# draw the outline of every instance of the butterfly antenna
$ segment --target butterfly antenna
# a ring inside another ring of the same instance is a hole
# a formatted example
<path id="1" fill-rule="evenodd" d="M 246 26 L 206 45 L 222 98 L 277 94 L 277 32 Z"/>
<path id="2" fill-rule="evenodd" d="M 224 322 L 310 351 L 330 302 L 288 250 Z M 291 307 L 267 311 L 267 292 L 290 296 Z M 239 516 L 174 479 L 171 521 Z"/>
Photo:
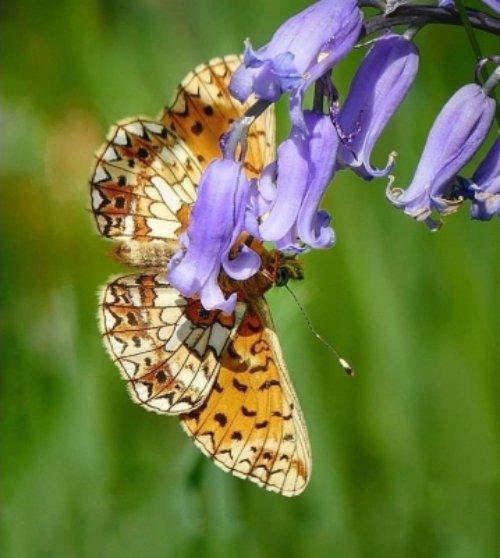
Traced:
<path id="1" fill-rule="evenodd" d="M 346 373 L 350 376 L 354 376 L 355 372 L 351 365 L 339 354 L 337 350 L 316 331 L 310 319 L 298 298 L 288 285 L 284 285 L 292 297 L 299 308 L 310 330 L 316 338 L 320 341 L 334 354 L 337 359 L 339 363 Z"/>

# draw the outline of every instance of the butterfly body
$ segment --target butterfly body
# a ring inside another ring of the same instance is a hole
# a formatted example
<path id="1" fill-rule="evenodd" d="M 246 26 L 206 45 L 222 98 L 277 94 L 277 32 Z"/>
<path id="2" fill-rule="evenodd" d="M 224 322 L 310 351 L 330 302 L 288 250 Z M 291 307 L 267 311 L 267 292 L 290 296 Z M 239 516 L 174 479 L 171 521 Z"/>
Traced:
<path id="1" fill-rule="evenodd" d="M 136 268 L 136 272 L 110 280 L 101 293 L 99 314 L 104 343 L 126 382 L 132 399 L 145 408 L 162 414 L 179 415 L 182 426 L 199 448 L 223 469 L 273 491 L 290 496 L 303 492 L 310 476 L 311 460 L 306 426 L 286 368 L 264 293 L 274 286 L 285 284 L 288 278 L 302 279 L 301 265 L 296 258 L 265 249 L 261 242 L 244 233 L 231 251 L 235 257 L 243 243 L 261 256 L 260 270 L 248 280 L 236 281 L 221 271 L 218 282 L 225 294 L 238 293 L 234 313 L 226 314 L 218 310 L 206 310 L 198 299 L 185 297 L 168 282 L 167 264 L 180 247 L 179 236 L 187 230 L 197 187 L 206 164 L 219 155 L 219 140 L 232 121 L 240 117 L 247 108 L 231 98 L 228 91 L 229 79 L 241 60 L 235 56 L 227 56 L 197 67 L 179 86 L 172 105 L 156 120 L 140 117 L 123 120 L 110 130 L 106 142 L 98 152 L 91 182 L 91 203 L 98 230 L 103 236 L 116 242 L 114 257 Z M 274 114 L 268 110 L 250 130 L 245 168 L 249 176 L 256 176 L 274 157 Z"/>

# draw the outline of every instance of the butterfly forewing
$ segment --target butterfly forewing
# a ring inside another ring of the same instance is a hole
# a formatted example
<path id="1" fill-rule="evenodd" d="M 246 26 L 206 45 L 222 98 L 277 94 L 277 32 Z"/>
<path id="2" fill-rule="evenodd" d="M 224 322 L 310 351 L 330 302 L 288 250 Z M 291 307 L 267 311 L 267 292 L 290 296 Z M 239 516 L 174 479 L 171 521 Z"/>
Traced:
<path id="1" fill-rule="evenodd" d="M 252 300 L 235 336 L 223 356 L 220 369 L 214 387 L 201 407 L 182 418 L 184 428 L 200 448 L 222 468 L 237 476 L 253 481 L 269 490 L 292 496 L 301 493 L 309 480 L 311 465 L 309 441 L 303 415 L 289 378 L 267 305 L 263 298 Z"/>
<path id="2" fill-rule="evenodd" d="M 185 143 L 163 125 L 155 121 L 142 118 L 132 118 L 120 122 L 110 130 L 107 141 L 96 154 L 97 161 L 91 180 L 91 193 L 92 207 L 99 231 L 105 236 L 122 240 L 127 239 L 164 239 L 177 240 L 181 226 L 187 224 L 188 210 L 196 198 L 196 188 L 202 172 L 199 163 Z"/>
<path id="3" fill-rule="evenodd" d="M 184 413 L 200 405 L 211 389 L 220 365 L 220 361 L 230 339 L 234 335 L 245 309 L 244 303 L 238 303 L 234 315 L 226 316 L 216 311 L 206 312 L 198 301 L 184 298 L 166 279 L 166 271 L 153 274 L 133 274 L 115 279 L 104 288 L 101 300 L 101 327 L 106 345 L 113 359 L 119 367 L 123 376 L 128 382 L 129 391 L 136 402 L 159 413 L 175 414 Z"/>
<path id="4" fill-rule="evenodd" d="M 231 55 L 211 60 L 208 64 L 201 64 L 188 74 L 179 86 L 170 107 L 161 115 L 161 121 L 168 127 L 176 132 L 192 149 L 201 163 L 205 164 L 216 158 L 221 157 L 220 140 L 235 120 L 239 119 L 252 104 L 252 99 L 242 105 L 230 95 L 228 88 L 232 74 L 241 63 L 242 57 Z M 245 167 L 251 176 L 256 176 L 262 171 L 263 167 L 275 159 L 275 121 L 274 106 L 272 105 L 250 126 Z"/>

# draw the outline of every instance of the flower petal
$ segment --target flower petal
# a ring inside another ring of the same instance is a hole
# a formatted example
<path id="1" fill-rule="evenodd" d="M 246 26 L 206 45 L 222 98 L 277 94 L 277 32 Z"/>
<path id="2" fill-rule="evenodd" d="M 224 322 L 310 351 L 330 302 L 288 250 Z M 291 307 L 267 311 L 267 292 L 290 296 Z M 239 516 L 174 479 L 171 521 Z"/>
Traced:
<path id="1" fill-rule="evenodd" d="M 218 277 L 222 267 L 230 277 L 240 280 L 248 278 L 258 270 L 260 265 L 260 257 L 249 249 L 242 250 L 235 258 L 229 260 L 229 252 L 243 231 L 246 209 L 250 194 L 250 183 L 246 177 L 241 163 L 231 160 L 225 159 L 213 161 L 204 172 L 198 190 L 198 198 L 193 208 L 186 238 L 183 242 L 185 253 L 174 257 L 169 264 L 169 282 L 187 297 L 199 296 L 203 305 L 207 310 L 218 309 L 228 312 L 233 311 L 237 296 L 231 295 L 227 300 L 218 284 Z"/>
<path id="2" fill-rule="evenodd" d="M 497 139 L 482 162 L 481 162 L 473 176 L 469 187 L 474 199 L 471 210 L 472 219 L 489 220 L 495 215 L 500 215 L 500 139 Z"/>
<path id="3" fill-rule="evenodd" d="M 318 209 L 319 205 L 327 187 L 333 176 L 338 142 L 338 136 L 329 116 L 312 112 L 304 112 L 306 131 L 294 126 L 288 139 L 283 142 L 278 151 L 276 186 L 274 196 L 269 192 L 272 175 L 267 173 L 259 190 L 267 196 L 269 210 L 259 228 L 260 236 L 263 240 L 276 242 L 279 249 L 302 251 L 305 245 L 317 248 L 328 248 L 334 243 L 334 235 L 330 225 L 330 216 L 325 212 Z M 259 203 L 260 208 L 266 207 L 266 200 Z"/>
<path id="4" fill-rule="evenodd" d="M 297 221 L 297 229 L 299 238 L 313 248 L 327 248 L 332 246 L 335 238 L 334 233 L 330 226 L 331 216 L 325 211 L 317 209 L 334 174 L 337 148 L 339 143 L 338 136 L 329 116 L 306 113 L 307 127 L 310 131 L 309 148 L 310 170 L 308 182 L 308 187 L 301 206 Z"/>
<path id="5" fill-rule="evenodd" d="M 496 193 L 500 193 L 500 139 L 497 139 L 483 160 L 478 167 L 472 178 L 473 181 L 477 189 L 483 191 Z"/>
<path id="6" fill-rule="evenodd" d="M 260 234 L 263 239 L 269 241 L 276 241 L 286 234 L 297 219 L 298 214 L 307 186 L 309 173 L 308 150 L 302 131 L 294 128 L 289 138 L 282 143 L 278 149 L 278 170 L 276 184 L 276 193 L 273 205 L 266 218 L 260 227 Z"/>

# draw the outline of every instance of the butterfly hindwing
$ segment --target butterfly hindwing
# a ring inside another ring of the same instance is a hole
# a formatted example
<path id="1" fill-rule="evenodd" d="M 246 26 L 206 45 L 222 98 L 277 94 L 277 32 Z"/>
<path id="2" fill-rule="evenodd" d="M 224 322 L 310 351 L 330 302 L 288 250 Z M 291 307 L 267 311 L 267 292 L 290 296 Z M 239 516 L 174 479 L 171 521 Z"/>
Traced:
<path id="1" fill-rule="evenodd" d="M 297 398 L 292 387 L 273 326 L 267 304 L 262 297 L 252 300 L 236 333 L 224 354 L 214 387 L 203 404 L 196 410 L 181 417 L 184 428 L 204 453 L 223 469 L 239 477 L 248 479 L 270 490 L 290 496 L 296 495 L 303 491 L 309 479 L 311 466 L 310 448 L 307 430 Z"/>
<path id="2" fill-rule="evenodd" d="M 122 376 L 127 380 L 130 393 L 134 401 L 149 409 L 160 413 L 173 414 L 185 413 L 199 406 L 212 388 L 219 368 L 221 358 L 243 315 L 245 305 L 239 302 L 233 315 L 227 316 L 218 311 L 206 312 L 198 301 L 187 299 L 168 283 L 165 270 L 157 273 L 132 274 L 114 279 L 104 289 L 101 297 L 100 320 L 104 341 L 113 359 L 120 369 Z"/>

